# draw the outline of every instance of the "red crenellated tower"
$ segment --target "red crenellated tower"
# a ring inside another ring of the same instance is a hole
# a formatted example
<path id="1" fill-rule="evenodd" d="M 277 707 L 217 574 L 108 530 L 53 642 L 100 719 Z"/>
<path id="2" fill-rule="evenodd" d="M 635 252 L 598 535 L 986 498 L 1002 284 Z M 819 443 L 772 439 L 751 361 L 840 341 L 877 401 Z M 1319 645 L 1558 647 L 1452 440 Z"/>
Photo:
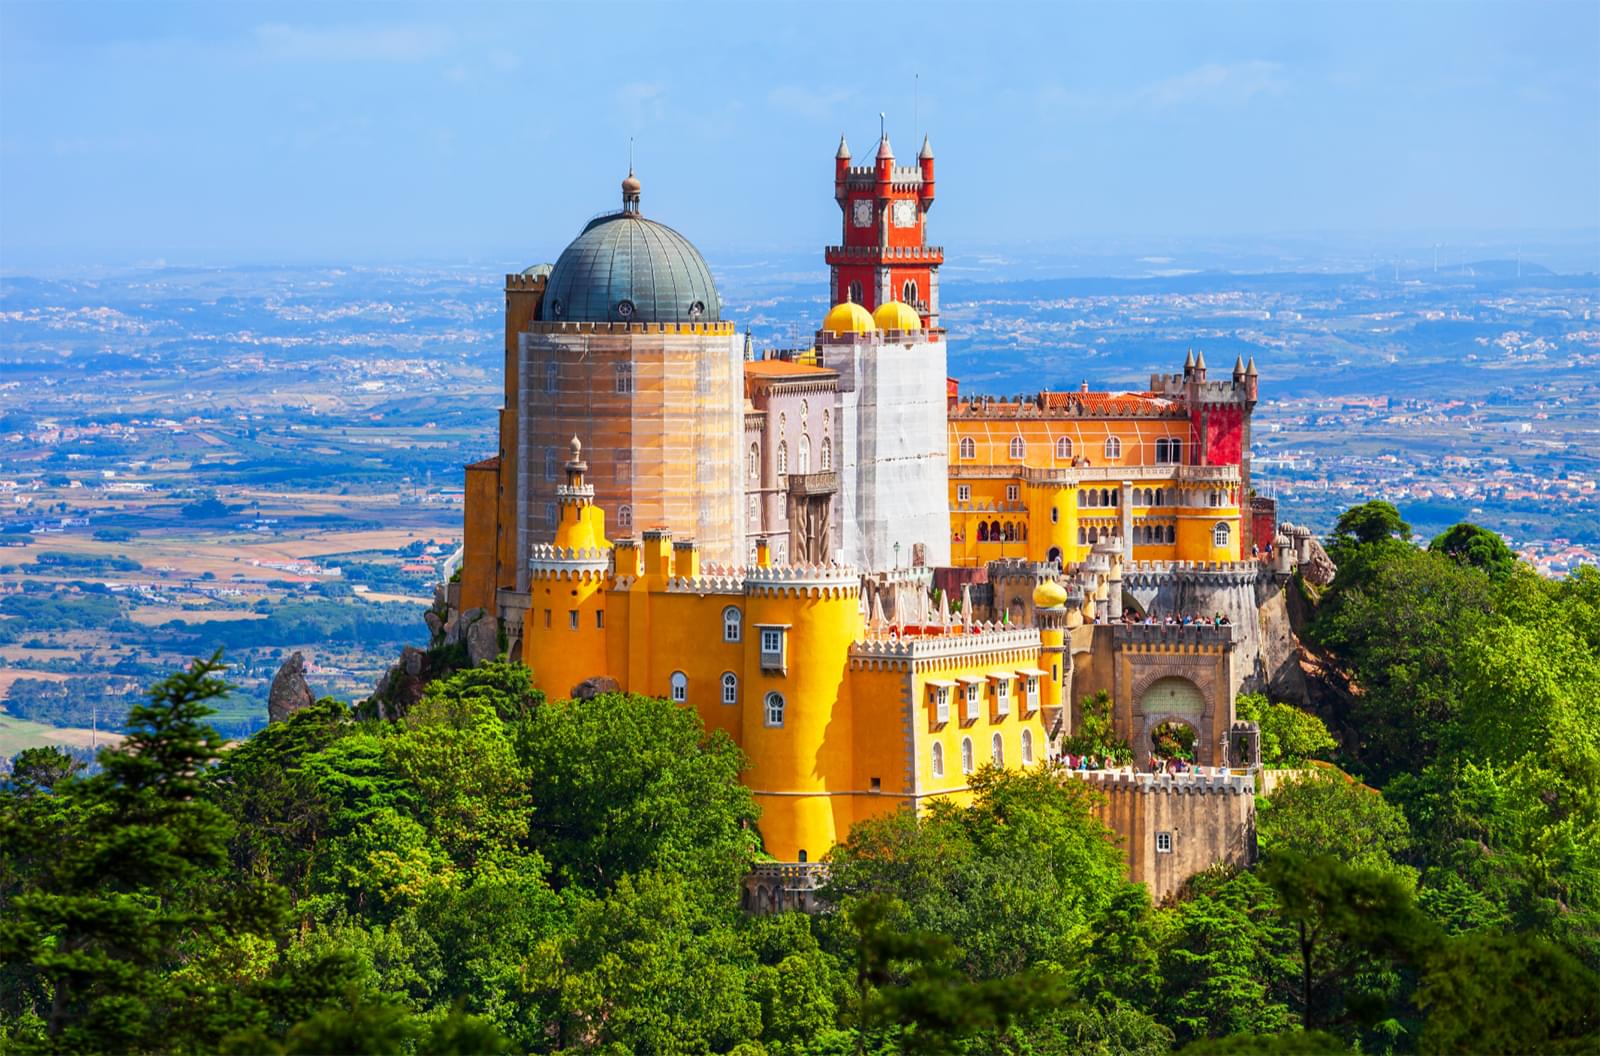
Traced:
<path id="1" fill-rule="evenodd" d="M 871 311 L 887 301 L 901 300 L 916 308 L 926 329 L 938 329 L 938 269 L 943 261 L 943 249 L 926 243 L 926 217 L 934 199 L 934 156 L 926 136 L 915 167 L 896 166 L 887 134 L 883 134 L 872 166 L 852 167 L 850 150 L 842 136 L 835 163 L 835 196 L 843 215 L 843 244 L 827 247 L 825 256 L 830 268 L 830 305 L 852 300 Z"/>

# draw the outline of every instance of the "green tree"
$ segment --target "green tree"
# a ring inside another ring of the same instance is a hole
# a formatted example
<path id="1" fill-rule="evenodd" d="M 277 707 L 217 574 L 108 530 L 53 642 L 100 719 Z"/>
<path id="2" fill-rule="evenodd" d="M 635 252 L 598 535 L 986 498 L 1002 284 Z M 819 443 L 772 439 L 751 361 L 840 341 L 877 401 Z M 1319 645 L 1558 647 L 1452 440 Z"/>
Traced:
<path id="1" fill-rule="evenodd" d="M 1329 854 L 1352 866 L 1369 868 L 1396 875 L 1409 885 L 1415 882 L 1415 871 L 1400 863 L 1411 845 L 1410 827 L 1402 810 L 1386 802 L 1381 793 L 1337 773 L 1317 772 L 1302 779 L 1281 784 L 1263 801 L 1256 825 L 1263 855 L 1269 859 L 1280 851 L 1304 855 Z"/>
<path id="2" fill-rule="evenodd" d="M 1297 999 L 1302 1026 L 1307 1030 L 1340 1026 L 1393 1035 L 1396 1015 L 1403 1011 L 1404 981 L 1395 969 L 1397 962 L 1416 962 L 1436 937 L 1433 927 L 1414 906 L 1406 883 L 1389 872 L 1350 866 L 1328 855 L 1309 856 L 1282 849 L 1263 864 L 1261 872 L 1277 898 L 1281 920 L 1294 933 L 1299 965 Z"/>
<path id="3" fill-rule="evenodd" d="M 1431 541 L 1428 548 L 1431 552 L 1443 554 L 1460 563 L 1477 567 L 1495 579 L 1504 579 L 1516 568 L 1517 557 L 1498 534 L 1468 522 L 1461 522 L 1441 533 Z"/>
<path id="4" fill-rule="evenodd" d="M 77 775 L 84 767 L 69 754 L 52 746 L 22 749 L 11 760 L 9 782 L 17 792 L 26 795 L 51 792 Z"/>
<path id="5" fill-rule="evenodd" d="M 1431 955 L 1416 998 L 1428 1015 L 1421 1037 L 1421 1051 L 1431 1053 L 1492 1052 L 1591 1053 L 1600 1048 L 1600 977 L 1555 945 L 1534 936 L 1478 934 L 1454 938 Z"/>
<path id="6" fill-rule="evenodd" d="M 961 952 L 961 967 L 975 980 L 1007 976 L 1042 961 L 1063 962 L 1124 882 L 1124 861 L 1109 833 L 1091 811 L 1096 793 L 1079 782 L 1065 781 L 1053 766 L 1008 772 L 985 766 L 972 776 L 973 802 L 963 807 L 939 800 L 922 816 L 899 812 L 860 823 L 829 856 L 830 875 L 822 896 L 848 913 L 854 902 L 884 894 L 896 900 L 908 929 L 947 936 Z"/>
<path id="7" fill-rule="evenodd" d="M 530 836 L 532 846 L 549 862 L 557 879 L 599 892 L 611 888 L 623 875 L 659 870 L 679 875 L 697 892 L 732 904 L 755 851 L 753 826 L 758 813 L 751 793 L 737 781 L 746 761 L 737 747 L 721 731 L 706 734 L 694 712 L 663 700 L 628 694 L 603 694 L 588 700 L 563 701 L 538 708 L 517 730 L 518 753 L 527 764 L 532 805 Z"/>
<path id="8" fill-rule="evenodd" d="M 182 967 L 255 936 L 271 936 L 282 908 L 281 891 L 262 884 L 235 884 L 223 870 L 231 827 L 223 811 L 203 796 L 206 767 L 218 756 L 223 742 L 202 720 L 210 711 L 205 702 L 224 695 L 230 687 L 214 675 L 223 665 L 214 657 L 164 681 L 150 690 L 150 702 L 130 711 L 128 736 L 119 747 L 101 752 L 102 773 L 64 784 L 51 815 L 31 814 L 24 828 L 8 821 L 0 835 L 10 854 L 25 848 L 42 867 L 7 895 L 0 917 L 0 960 L 35 992 L 48 993 L 48 1005 L 38 1011 L 44 1036 L 40 1044 L 54 1051 L 123 1051 L 213 1046 L 234 1018 L 227 975 L 183 973 Z"/>
<path id="9" fill-rule="evenodd" d="M 1313 758 L 1323 758 L 1338 745 L 1324 723 L 1318 717 L 1286 703 L 1270 701 L 1262 694 L 1240 694 L 1236 701 L 1236 713 L 1240 719 L 1257 722 L 1260 734 L 1261 762 L 1269 766 L 1299 767 Z"/>
<path id="10" fill-rule="evenodd" d="M 1411 535 L 1411 526 L 1402 519 L 1397 508 L 1390 502 L 1379 500 L 1373 500 L 1342 512 L 1336 523 L 1334 538 L 1335 546 L 1349 541 L 1358 544 L 1369 544 L 1396 537 L 1403 541 Z"/>
<path id="11" fill-rule="evenodd" d="M 1113 702 L 1108 691 L 1101 690 L 1092 695 L 1084 695 L 1080 701 L 1080 716 L 1074 734 L 1063 742 L 1063 751 L 1075 755 L 1086 755 L 1114 761 L 1118 765 L 1125 765 L 1132 761 L 1133 753 L 1127 739 L 1117 736 L 1113 715 Z"/>

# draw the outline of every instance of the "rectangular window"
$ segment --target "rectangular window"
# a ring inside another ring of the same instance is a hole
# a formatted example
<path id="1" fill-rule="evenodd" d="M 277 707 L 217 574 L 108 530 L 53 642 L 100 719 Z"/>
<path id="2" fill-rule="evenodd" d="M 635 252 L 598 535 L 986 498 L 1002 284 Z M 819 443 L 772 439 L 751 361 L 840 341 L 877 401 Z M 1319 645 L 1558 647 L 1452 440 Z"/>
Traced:
<path id="1" fill-rule="evenodd" d="M 619 394 L 632 394 L 634 389 L 633 365 L 629 363 L 622 363 L 615 366 L 615 391 Z"/>
<path id="2" fill-rule="evenodd" d="M 1169 832 L 1158 832 L 1156 835 L 1156 851 L 1159 853 L 1171 853 L 1173 849 L 1173 833 Z"/>
<path id="3" fill-rule="evenodd" d="M 996 696 L 996 714 L 1003 717 L 1009 714 L 1009 695 L 1010 683 L 1009 679 L 1001 679 L 996 682 L 995 692 Z"/>
<path id="4" fill-rule="evenodd" d="M 785 669 L 784 642 L 784 632 L 782 628 L 766 627 L 761 629 L 760 640 L 760 663 L 764 670 L 781 672 Z"/>
<path id="5" fill-rule="evenodd" d="M 1029 676 L 1026 681 L 1026 706 L 1029 713 L 1038 710 L 1039 705 L 1039 686 L 1037 676 Z"/>
<path id="6" fill-rule="evenodd" d="M 555 503 L 547 503 L 545 507 L 545 515 L 548 526 L 554 528 L 557 524 L 557 508 Z"/>
<path id="7" fill-rule="evenodd" d="M 978 683 L 972 682 L 965 685 L 965 722 L 975 722 L 978 716 Z"/>
<path id="8" fill-rule="evenodd" d="M 949 687 L 934 687 L 934 695 L 936 722 L 940 724 L 946 724 L 949 720 Z"/>
<path id="9" fill-rule="evenodd" d="M 552 610 L 548 609 L 543 610 L 544 626 L 547 630 L 551 627 L 552 621 Z"/>
<path id="10" fill-rule="evenodd" d="M 970 502 L 970 486 L 966 485 L 958 485 L 957 492 L 957 501 L 963 503 Z"/>
<path id="11" fill-rule="evenodd" d="M 631 483 L 633 475 L 632 451 L 627 449 L 617 449 L 614 453 L 615 478 L 618 483 Z"/>
<path id="12" fill-rule="evenodd" d="M 550 394 L 557 392 L 558 385 L 559 369 L 558 364 L 554 362 L 546 363 L 545 370 L 545 393 Z"/>
<path id="13" fill-rule="evenodd" d="M 547 481 L 556 479 L 556 454 L 554 448 L 547 448 L 545 452 L 544 461 L 544 476 Z"/>
<path id="14" fill-rule="evenodd" d="M 1006 497 L 1007 501 L 1018 501 L 1019 497 L 1019 486 L 1014 484 L 1006 486 Z"/>
<path id="15" fill-rule="evenodd" d="M 604 610 L 597 610 L 595 614 L 595 625 L 597 629 L 603 629 L 605 625 L 604 615 L 605 616 Z"/>
<path id="16" fill-rule="evenodd" d="M 578 610 L 569 610 L 569 629 L 576 631 L 579 629 L 579 614 Z"/>
<path id="17" fill-rule="evenodd" d="M 881 792 L 881 778 L 877 777 L 870 777 L 870 790 L 873 792 Z"/>

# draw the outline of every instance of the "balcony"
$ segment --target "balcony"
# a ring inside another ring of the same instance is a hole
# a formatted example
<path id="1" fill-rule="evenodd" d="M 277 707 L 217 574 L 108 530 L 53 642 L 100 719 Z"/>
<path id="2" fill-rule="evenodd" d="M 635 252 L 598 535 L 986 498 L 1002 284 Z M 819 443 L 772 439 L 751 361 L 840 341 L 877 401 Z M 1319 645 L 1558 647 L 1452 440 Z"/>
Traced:
<path id="1" fill-rule="evenodd" d="M 838 489 L 838 474 L 831 471 L 800 474 L 788 474 L 786 480 L 788 493 L 796 497 L 827 496 L 834 494 Z"/>

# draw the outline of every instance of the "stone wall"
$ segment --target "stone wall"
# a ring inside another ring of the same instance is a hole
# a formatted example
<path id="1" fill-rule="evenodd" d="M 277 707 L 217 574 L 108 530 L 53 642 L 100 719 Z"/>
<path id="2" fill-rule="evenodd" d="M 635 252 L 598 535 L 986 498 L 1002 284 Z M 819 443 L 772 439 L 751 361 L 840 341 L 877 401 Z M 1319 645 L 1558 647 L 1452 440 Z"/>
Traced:
<path id="1" fill-rule="evenodd" d="M 1130 771 L 1067 771 L 1069 778 L 1084 781 L 1103 796 L 1095 812 L 1120 838 L 1132 881 L 1146 884 L 1155 903 L 1175 899 L 1190 877 L 1219 864 L 1246 866 L 1254 861 L 1256 852 L 1254 776 L 1229 773 L 1199 775 L 1135 774 Z"/>

